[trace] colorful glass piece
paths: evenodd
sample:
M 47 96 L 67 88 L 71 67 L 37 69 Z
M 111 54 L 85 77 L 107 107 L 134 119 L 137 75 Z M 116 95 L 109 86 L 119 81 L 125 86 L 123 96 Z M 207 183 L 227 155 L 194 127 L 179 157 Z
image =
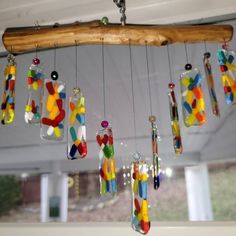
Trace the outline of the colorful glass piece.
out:
M 112 129 L 107 122 L 102 122 L 102 128 L 97 134 L 96 139 L 100 150 L 99 151 L 99 165 L 100 187 L 100 193 L 101 195 L 105 195 L 109 193 L 113 195 L 117 193 L 117 184 L 116 175 L 115 164 L 114 153 L 113 138 Z M 108 125 L 104 127 L 103 127 L 105 123 Z
M 180 81 L 182 100 L 183 115 L 184 123 L 187 127 L 204 125 L 203 124 L 206 122 L 205 105 L 203 94 L 202 85 L 201 86 L 202 77 L 198 69 L 194 69 L 183 72 L 180 76 Z
M 5 78 L 4 83 L 4 90 L 3 94 L 1 107 L 2 113 L 1 122 L 3 125 L 12 123 L 14 121 L 15 113 L 15 89 L 16 69 L 17 69 L 16 66 L 15 57 L 11 54 L 9 54 L 7 58 L 7 60 L 8 62 L 6 67 L 5 68 L 4 74 Z
M 58 141 L 63 139 L 64 135 L 64 129 L 65 111 L 65 107 L 64 109 L 65 104 L 66 92 L 65 85 L 63 82 L 57 81 L 53 81 L 49 79 L 45 79 L 44 85 L 43 104 L 42 109 L 41 128 L 40 135 L 42 139 Z
M 140 154 L 136 152 L 133 156 L 134 160 L 132 163 L 131 168 L 131 189 L 132 195 L 131 216 L 131 220 L 132 228 L 136 231 L 143 234 L 147 234 L 149 232 L 150 228 L 150 223 L 148 211 L 147 192 L 149 175 L 148 174 L 148 166 L 145 161 L 141 160 L 140 159 Z
M 85 158 L 87 154 L 86 132 L 85 119 L 85 98 L 81 93 L 79 88 L 75 88 L 73 92 L 73 96 L 69 98 L 69 102 L 68 123 L 68 140 L 67 147 L 68 145 L 67 153 L 68 159 L 72 160 L 75 159 L 81 158 Z
M 234 63 L 235 56 L 235 52 L 233 51 L 228 50 L 227 47 L 225 47 L 223 48 L 218 50 L 217 53 L 218 60 L 220 67 L 222 77 L 222 82 L 224 90 L 225 99 L 227 104 L 229 104 L 236 105 L 236 65 L 232 63 Z
M 175 85 L 173 84 L 175 83 L 171 83 L 170 82 L 169 87 L 170 90 L 168 94 L 169 100 L 169 106 L 170 112 L 171 124 L 173 139 L 173 143 L 175 154 L 178 155 L 182 154 L 182 150 L 183 150 L 182 146 L 181 129 L 180 131 L 179 119 L 177 102 L 174 90 Z
M 152 146 L 153 164 L 153 185 L 155 190 L 157 190 L 160 186 L 160 167 L 159 163 L 158 148 L 158 140 L 157 142 L 158 135 L 157 130 L 157 126 L 155 122 L 156 121 L 156 117 L 155 116 L 151 116 L 150 115 L 149 120 L 151 123 L 151 128 L 152 134 L 151 132 L 152 138 Z
M 33 60 L 33 64 L 29 67 L 27 74 L 28 92 L 28 96 L 27 103 L 25 107 L 25 122 L 31 124 L 36 124 L 40 123 L 41 118 L 42 106 L 42 96 L 44 75 L 42 70 L 39 65 L 40 64 L 40 60 L 38 58 L 34 58 Z
M 211 53 L 208 52 L 204 53 L 203 62 L 208 87 L 210 99 L 211 103 L 212 111 L 214 115 L 219 117 L 220 115 L 219 107 L 217 99 L 214 85 L 214 81 L 211 67 L 210 60 L 210 54 Z

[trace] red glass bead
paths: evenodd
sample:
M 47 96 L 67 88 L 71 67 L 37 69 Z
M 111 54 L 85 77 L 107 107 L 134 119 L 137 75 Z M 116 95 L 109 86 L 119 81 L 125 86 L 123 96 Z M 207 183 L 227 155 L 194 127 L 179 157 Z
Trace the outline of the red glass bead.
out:
M 168 86 L 170 89 L 174 89 L 175 85 L 174 83 L 169 83 Z
M 34 58 L 33 61 L 32 61 L 34 65 L 36 65 L 40 64 L 40 62 L 39 58 Z

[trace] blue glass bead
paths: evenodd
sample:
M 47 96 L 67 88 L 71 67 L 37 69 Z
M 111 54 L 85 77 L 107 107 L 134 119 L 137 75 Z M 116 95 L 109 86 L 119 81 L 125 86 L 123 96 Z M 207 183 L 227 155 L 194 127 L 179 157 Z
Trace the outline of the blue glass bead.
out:
M 64 92 L 60 92 L 59 95 L 60 99 L 65 99 L 66 98 L 66 94 Z
M 189 114 L 193 113 L 192 112 L 192 109 L 189 104 L 185 101 L 183 104 L 184 107 Z
M 71 146 L 70 153 L 69 153 L 71 157 L 74 157 L 76 153 L 77 149 L 77 146 L 74 144 Z

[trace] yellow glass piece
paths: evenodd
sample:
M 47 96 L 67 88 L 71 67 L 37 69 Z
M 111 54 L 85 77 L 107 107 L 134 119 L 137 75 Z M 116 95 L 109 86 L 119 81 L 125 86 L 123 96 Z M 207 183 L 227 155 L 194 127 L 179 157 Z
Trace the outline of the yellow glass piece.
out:
M 55 135 L 57 138 L 61 137 L 61 131 L 59 127 L 55 127 L 54 130 Z
M 53 95 L 55 100 L 61 99 L 60 98 L 60 97 L 58 93 L 56 93 Z
M 172 130 L 175 135 L 178 135 L 180 132 L 180 128 L 177 121 L 173 121 L 172 124 Z
M 197 100 L 197 110 L 202 111 L 204 110 L 204 100 L 205 99 L 201 98 Z
M 49 115 L 48 118 L 52 120 L 54 120 L 58 114 L 59 110 L 57 105 L 53 106 L 52 110 Z
M 148 222 L 149 221 L 148 214 L 148 207 L 147 200 L 143 200 L 141 206 L 141 212 L 143 221 Z
M 75 142 L 75 145 L 78 146 L 81 142 L 81 141 L 77 139 Z
M 84 108 L 85 104 L 85 97 L 83 96 L 82 95 L 78 101 L 77 107 L 81 107 L 82 105 Z
M 36 91 L 38 89 L 38 85 L 37 81 L 34 81 L 32 85 L 33 89 Z
M 32 111 L 32 107 L 30 105 L 26 105 L 25 108 L 26 113 L 27 112 L 31 112 Z
M 193 108 L 195 109 L 192 109 L 192 114 L 195 116 L 199 111 L 197 108 Z
M 186 117 L 185 122 L 188 126 L 192 126 L 194 123 L 195 119 L 195 115 L 194 114 L 190 114 L 190 115 Z M 194 112 L 195 109 L 194 108 L 192 112 Z
M 73 110 L 72 114 L 71 112 L 70 121 L 70 125 L 73 125 L 75 123 L 76 117 L 76 112 L 77 114 L 76 110 L 77 109 Z
M 141 181 L 145 181 L 144 182 L 148 180 L 146 179 L 148 179 L 146 174 L 142 174 L 141 177 Z
M 112 174 L 116 173 L 115 172 L 115 164 L 114 159 L 110 159 L 110 169 Z
M 226 65 L 229 70 L 236 70 L 236 66 L 227 62 L 226 61 Z
M 79 114 L 81 114 L 85 113 L 85 107 L 83 106 L 81 107 L 79 107 L 76 109 Z
M 16 66 L 10 66 L 9 69 L 9 74 L 16 75 Z
M 53 95 L 48 95 L 47 103 L 46 108 L 47 106 L 47 111 L 50 112 L 52 111 L 55 101 L 55 99 Z
M 138 189 L 138 180 L 136 180 L 134 181 L 133 190 L 134 194 L 136 194 Z
M 105 157 L 104 159 L 103 166 L 103 171 L 106 176 L 108 173 L 108 161 Z
M 142 214 L 140 213 L 138 213 L 138 217 L 139 223 L 142 219 Z
M 187 90 L 186 101 L 188 104 L 192 104 L 193 100 L 193 96 L 194 96 L 193 92 L 191 90 Z
M 181 83 L 186 87 L 188 87 L 190 84 L 190 77 L 184 77 L 183 79 L 182 77 Z
M 107 174 L 107 180 L 110 181 L 112 176 L 111 177 L 111 173 L 109 171 Z

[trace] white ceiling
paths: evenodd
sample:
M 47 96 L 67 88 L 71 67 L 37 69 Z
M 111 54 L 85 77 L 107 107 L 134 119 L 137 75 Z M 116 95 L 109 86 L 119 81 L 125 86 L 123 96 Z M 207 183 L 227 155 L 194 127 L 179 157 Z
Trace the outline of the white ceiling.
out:
M 27 95 L 27 88 L 25 74 L 34 56 L 33 53 L 17 56 L 18 70 L 16 89 L 16 115 L 14 124 L 0 127 L 0 169 L 13 168 L 41 168 L 41 171 L 47 171 L 52 161 L 62 161 L 63 170 L 96 168 L 98 164 L 97 153 L 98 149 L 95 140 L 95 134 L 99 127 L 103 114 L 101 46 L 80 46 L 79 51 L 79 83 L 87 99 L 87 135 L 89 142 L 89 152 L 87 161 L 72 161 L 66 161 L 65 151 L 67 143 L 56 144 L 46 143 L 39 138 L 39 127 L 29 126 L 24 123 L 24 107 Z M 212 116 L 210 109 L 210 103 L 205 80 L 203 83 L 207 114 L 207 124 L 201 127 L 187 128 L 183 127 L 178 78 L 185 65 L 185 54 L 183 44 L 170 45 L 173 77 L 177 85 L 176 90 L 178 99 L 184 149 L 184 156 L 176 158 L 173 152 L 167 92 L 167 87 L 169 80 L 167 61 L 166 47 L 150 47 L 148 51 L 150 62 L 150 74 L 152 93 L 153 113 L 158 117 L 158 126 L 161 138 L 159 145 L 161 157 L 166 165 L 187 165 L 205 161 L 219 160 L 236 158 L 236 147 L 235 143 L 236 129 L 234 122 L 236 118 L 236 109 L 226 105 L 223 95 L 223 91 L 216 59 L 216 50 L 221 45 L 213 44 L 206 45 L 212 54 L 212 63 L 215 77 L 216 89 L 222 115 L 219 119 Z M 127 46 L 105 46 L 105 72 L 107 103 L 107 116 L 113 127 L 114 132 L 116 157 L 120 165 L 124 163 L 129 163 L 131 155 L 134 151 L 134 136 L 132 114 L 130 71 Z M 112 1 L 97 1 L 93 0 L 81 1 L 57 1 L 49 0 L 27 1 L 0 1 L 0 30 L 9 27 L 32 25 L 37 19 L 40 24 L 56 22 L 72 22 L 76 20 L 91 20 L 100 18 L 106 14 L 113 21 L 118 22 L 120 17 L 118 11 Z M 128 22 L 137 23 L 173 23 L 196 20 L 213 16 L 221 16 L 224 20 L 226 14 L 231 14 L 236 11 L 235 1 L 225 1 L 223 8 L 220 1 L 208 1 L 206 10 L 206 1 L 200 0 L 196 1 L 188 0 L 153 1 L 127 0 L 127 8 Z M 145 47 L 132 47 L 133 55 L 136 115 L 138 150 L 149 159 L 151 155 L 149 113 L 149 107 L 145 53 Z M 75 47 L 71 47 L 57 50 L 57 63 L 60 79 L 67 83 L 67 92 L 70 93 L 75 83 Z M 203 72 L 202 59 L 205 47 L 201 44 L 188 45 L 189 57 L 192 64 Z M 39 53 L 47 77 L 53 69 L 53 51 L 45 51 Z M 4 66 L 6 62 L 5 58 L 0 58 L 0 77 L 2 78 Z M 236 49 L 236 37 L 234 36 L 231 47 Z M 231 23 L 236 30 L 236 21 L 232 21 Z M 4 91 L 1 85 L 0 94 Z

